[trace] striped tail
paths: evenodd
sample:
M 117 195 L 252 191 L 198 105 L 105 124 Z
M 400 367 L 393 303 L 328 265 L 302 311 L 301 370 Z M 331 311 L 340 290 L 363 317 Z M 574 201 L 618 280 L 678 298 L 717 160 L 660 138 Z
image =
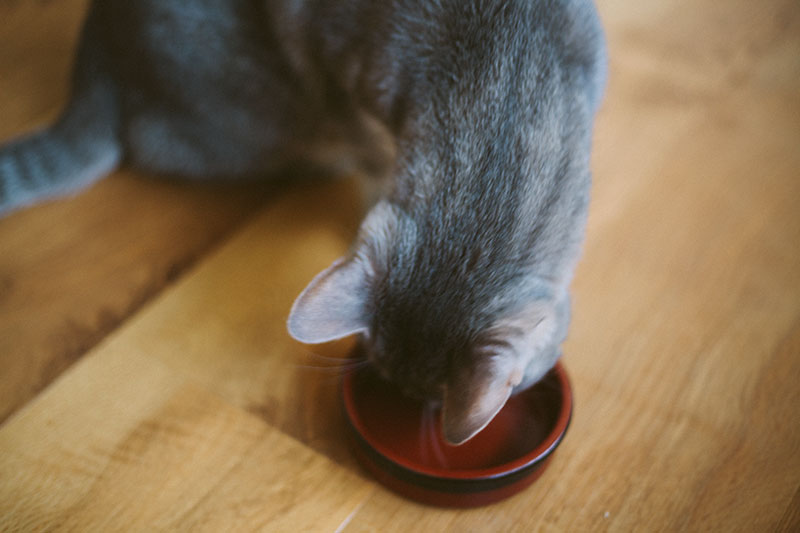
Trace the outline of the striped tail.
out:
M 77 58 L 72 100 L 56 123 L 35 133 L 13 140 L 0 148 L 0 216 L 18 208 L 46 199 L 66 195 L 84 188 L 116 168 L 123 156 L 118 133 L 119 114 L 114 83 L 105 73 L 103 55 L 92 38 L 91 30 L 88 26 Z

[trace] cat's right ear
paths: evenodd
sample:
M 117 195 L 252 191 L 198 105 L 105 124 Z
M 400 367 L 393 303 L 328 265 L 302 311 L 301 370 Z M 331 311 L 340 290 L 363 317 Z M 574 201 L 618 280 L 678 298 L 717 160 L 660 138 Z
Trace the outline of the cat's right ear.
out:
M 369 314 L 367 310 L 367 301 L 371 285 L 378 271 L 383 271 L 395 235 L 400 231 L 402 213 L 397 207 L 386 201 L 381 201 L 370 210 L 361 225 L 356 249 L 348 259 L 342 258 L 315 277 L 294 303 L 287 324 L 290 335 L 301 342 L 310 343 L 322 343 L 366 331 L 369 325 Z M 406 223 L 405 240 L 413 238 L 413 226 Z
M 507 354 L 499 354 L 459 366 L 454 374 L 450 376 L 445 387 L 442 410 L 442 429 L 445 440 L 452 445 L 459 445 L 470 439 L 490 423 L 509 398 L 514 387 L 519 384 L 522 376 L 517 368 L 515 359 Z
M 366 271 L 363 259 L 357 256 L 350 259 L 339 259 L 328 268 L 317 275 L 295 301 L 290 313 L 287 324 L 290 335 L 298 341 L 311 344 L 331 341 L 353 334 L 365 331 L 368 325 L 365 305 L 368 288 Z

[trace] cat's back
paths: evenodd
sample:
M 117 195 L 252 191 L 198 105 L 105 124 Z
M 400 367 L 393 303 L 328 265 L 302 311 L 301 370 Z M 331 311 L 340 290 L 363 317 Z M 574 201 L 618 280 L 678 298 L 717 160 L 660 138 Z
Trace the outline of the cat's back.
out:
M 422 73 L 412 77 L 411 100 L 425 104 L 412 128 L 413 150 L 393 199 L 409 213 L 419 231 L 397 264 L 414 265 L 395 277 L 393 293 L 415 308 L 431 294 L 449 294 L 447 308 L 435 316 L 476 317 L 499 301 L 496 295 L 523 292 L 529 279 L 540 278 L 562 285 L 570 279 L 584 231 L 590 183 L 589 156 L 592 122 L 604 85 L 604 47 L 602 33 L 593 2 L 580 0 L 555 0 L 488 2 L 475 0 L 428 2 L 417 2 L 430 10 L 425 19 L 410 19 L 405 50 L 416 50 L 420 60 L 410 67 Z

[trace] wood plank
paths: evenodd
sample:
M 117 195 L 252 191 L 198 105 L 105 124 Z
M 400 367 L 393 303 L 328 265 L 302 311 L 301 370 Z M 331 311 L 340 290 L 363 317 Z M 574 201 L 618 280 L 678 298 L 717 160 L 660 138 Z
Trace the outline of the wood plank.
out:
M 125 342 L 116 341 L 86 357 L 55 384 L 4 425 L 0 433 L 0 530 L 118 531 L 123 530 L 210 531 L 272 528 L 297 531 L 335 529 L 371 489 L 368 483 L 242 409 L 236 407 L 144 354 L 127 348 Z
M 156 181 L 129 171 L 121 171 L 76 198 L 43 205 L 0 219 L 0 376 L 0 422 L 24 403 L 155 294 L 165 287 L 249 216 L 269 196 L 262 185 L 202 186 Z M 65 101 L 73 51 L 87 2 L 83 0 L 65 0 L 58 2 L 0 2 L 0 142 L 51 121 Z
M 303 369 L 306 349 L 289 339 L 284 327 L 286 309 L 313 272 L 344 251 L 356 225 L 358 196 L 351 180 L 315 190 L 298 189 L 268 209 L 185 278 L 159 296 L 3 425 L 0 434 L 0 528 L 84 530 L 151 529 L 217 530 L 221 529 L 334 530 L 374 488 L 356 473 L 347 454 L 338 416 L 336 379 Z M 315 450 L 313 446 L 344 460 L 350 471 Z
M 794 522 L 800 471 L 800 426 L 796 422 L 800 399 L 800 348 L 797 343 L 800 314 L 800 223 L 798 213 L 800 154 L 800 13 L 795 2 L 772 2 L 770 8 L 741 3 L 681 2 L 599 2 L 610 31 L 612 73 L 608 96 L 596 130 L 595 185 L 586 252 L 575 281 L 574 323 L 564 350 L 578 400 L 570 432 L 547 473 L 526 492 L 490 508 L 465 511 L 438 510 L 411 504 L 382 491 L 375 492 L 353 517 L 345 531 L 505 531 L 674 530 L 765 531 Z
M 787 507 L 786 511 L 777 527 L 775 529 L 776 532 L 783 533 L 790 533 L 800 530 L 800 487 Z
M 195 268 L 190 275 L 159 296 L 140 314 L 130 318 L 125 325 L 124 340 L 117 341 L 166 365 L 225 398 L 232 403 L 256 414 L 287 433 L 344 463 L 351 462 L 342 440 L 337 394 L 340 373 L 313 355 L 347 356 L 348 341 L 315 347 L 304 346 L 291 339 L 286 332 L 285 322 L 293 300 L 313 276 L 346 251 L 355 233 L 359 220 L 360 198 L 355 180 L 346 180 L 319 187 L 298 187 L 284 195 L 254 218 L 228 242 Z
M 494 506 L 466 511 L 444 510 L 411 503 L 369 482 L 354 466 L 344 445 L 336 395 L 337 375 L 304 367 L 322 364 L 312 351 L 337 356 L 346 352 L 347 344 L 310 350 L 290 340 L 283 327 L 291 301 L 312 275 L 346 249 L 358 219 L 357 197 L 350 182 L 294 189 L 249 220 L 230 239 L 127 319 L 77 364 L 0 427 L 0 529 L 238 529 L 379 531 L 684 530 L 759 531 L 796 529 L 800 473 L 800 388 L 800 218 L 798 214 L 800 154 L 800 7 L 788 0 L 765 3 L 662 0 L 650 3 L 610 0 L 600 2 L 612 46 L 611 85 L 598 126 L 594 163 L 596 182 L 585 255 L 575 281 L 574 323 L 564 351 L 577 399 L 573 425 L 547 472 L 528 490 Z
M 64 103 L 69 87 L 69 78 L 73 56 L 80 28 L 89 0 L 65 0 L 55 3 L 45 4 L 28 0 L 11 0 L 0 4 L 0 77 L 0 115 L 3 119 L 0 123 L 0 140 L 6 139 L 20 132 L 40 125 L 54 118 Z

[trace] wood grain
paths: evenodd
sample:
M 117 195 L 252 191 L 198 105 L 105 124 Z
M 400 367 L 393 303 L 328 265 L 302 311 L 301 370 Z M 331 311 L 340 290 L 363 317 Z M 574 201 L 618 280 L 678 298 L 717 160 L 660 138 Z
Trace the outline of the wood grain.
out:
M 348 343 L 311 349 L 289 340 L 283 325 L 291 301 L 313 274 L 346 249 L 358 220 L 357 196 L 351 181 L 292 189 L 264 207 L 219 246 L 198 251 L 198 261 L 133 312 L 122 313 L 121 324 L 0 427 L 0 530 L 185 530 L 350 531 L 800 531 L 800 221 L 800 7 L 794 1 L 745 2 L 600 0 L 611 48 L 611 84 L 596 128 L 595 183 L 585 253 L 574 284 L 574 321 L 564 353 L 577 399 L 571 430 L 542 478 L 523 493 L 493 506 L 465 511 L 438 509 L 411 503 L 377 486 L 355 466 L 344 445 L 336 398 L 337 373 L 313 368 L 324 363 L 312 351 L 334 356 L 346 354 Z M 48 225 L 44 210 L 20 214 L 14 231 L 0 224 L 0 243 L 19 243 L 14 255 L 23 256 L 25 233 Z M 64 293 L 54 283 L 38 300 L 79 302 L 91 285 Z M 122 174 L 109 182 L 155 196 L 163 191 Z M 31 272 L 27 293 L 48 285 L 53 269 Z M 85 239 L 93 239 L 89 211 L 71 212 Z M 24 352 L 36 336 L 0 345 Z M 149 261 L 168 252 L 154 245 Z M 2 374 L 3 387 L 13 386 L 14 376 Z M 26 314 L 34 323 L 46 308 Z M 90 267 L 90 253 L 74 264 Z M 120 200 L 115 209 L 138 210 Z M 100 199 L 82 205 L 104 209 Z M 100 221 L 114 220 L 110 206 Z M 153 213 L 150 228 L 161 226 Z
M 255 529 L 268 525 L 276 530 L 333 530 L 371 490 L 369 483 L 265 423 L 146 354 L 128 346 L 124 335 L 112 338 L 102 349 L 85 357 L 60 380 L 5 424 L 0 434 L 0 529 L 11 531 L 39 529 L 114 531 L 127 530 L 164 530 L 209 531 Z
M 139 307 L 165 287 L 249 216 L 268 197 L 263 185 L 226 186 L 200 186 L 159 181 L 127 171 L 121 171 L 73 199 L 50 203 L 0 219 L 0 376 L 0 422 L 41 389 Z M 87 1 L 65 0 L 58 2 L 2 2 L 0 10 L 0 142 L 51 121 L 67 97 L 71 58 Z

